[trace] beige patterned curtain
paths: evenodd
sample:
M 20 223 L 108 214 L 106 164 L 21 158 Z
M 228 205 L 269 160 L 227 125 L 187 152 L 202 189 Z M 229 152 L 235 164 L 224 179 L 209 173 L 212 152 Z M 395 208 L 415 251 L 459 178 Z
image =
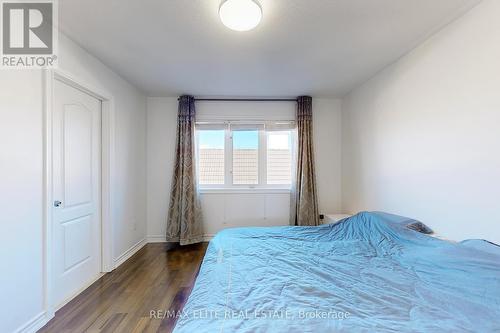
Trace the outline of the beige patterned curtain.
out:
M 312 116 L 312 98 L 308 96 L 302 96 L 298 98 L 297 109 L 297 145 L 296 168 L 296 173 L 292 188 L 291 198 L 290 221 L 290 225 L 307 226 L 319 225 L 318 207 L 314 163 Z
M 176 149 L 176 158 L 173 176 L 168 216 L 167 225 L 166 238 L 167 242 L 178 242 L 183 245 L 201 242 L 203 238 L 203 230 L 200 203 L 197 190 L 194 154 L 194 146 L 195 108 L 195 99 L 191 96 L 180 96 L 179 102 L 177 132 Z

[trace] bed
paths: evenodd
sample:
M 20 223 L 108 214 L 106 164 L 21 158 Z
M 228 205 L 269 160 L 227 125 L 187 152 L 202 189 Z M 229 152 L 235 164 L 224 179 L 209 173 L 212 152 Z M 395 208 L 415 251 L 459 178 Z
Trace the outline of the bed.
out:
M 283 227 L 227 229 L 217 234 L 209 245 L 194 287 L 174 329 L 175 333 L 210 332 L 496 332 L 500 331 L 500 247 L 482 240 L 473 240 L 457 243 L 436 239 L 406 227 L 414 220 L 379 212 L 363 212 L 336 224 L 313 227 Z

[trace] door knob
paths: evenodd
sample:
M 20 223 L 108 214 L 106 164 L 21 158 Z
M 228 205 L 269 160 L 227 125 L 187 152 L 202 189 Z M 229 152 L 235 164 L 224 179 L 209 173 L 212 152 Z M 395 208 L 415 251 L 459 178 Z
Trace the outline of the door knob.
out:
M 58 207 L 63 203 L 61 201 L 54 201 L 54 207 Z

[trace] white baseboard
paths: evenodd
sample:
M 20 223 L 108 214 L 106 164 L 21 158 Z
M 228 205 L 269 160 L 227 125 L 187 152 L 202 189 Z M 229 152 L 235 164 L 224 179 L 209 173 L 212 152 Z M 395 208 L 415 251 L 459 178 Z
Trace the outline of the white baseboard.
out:
M 146 237 L 135 244 L 127 250 L 124 253 L 114 260 L 114 269 L 118 268 L 118 267 L 131 257 L 143 247 L 148 243 L 146 239 Z
M 150 243 L 161 243 L 166 242 L 166 236 L 164 235 L 148 235 L 147 238 L 147 242 Z
M 162 243 L 166 242 L 166 237 L 163 235 L 150 235 L 148 236 L 147 237 L 147 243 Z M 216 235 L 212 234 L 206 234 L 203 236 L 203 240 L 204 242 L 208 242 Z
M 46 324 L 54 316 L 48 316 L 46 312 L 44 311 L 34 317 L 22 326 L 15 331 L 15 333 L 34 333 L 36 332 Z
M 212 238 L 216 235 L 212 234 L 205 234 L 203 237 L 204 242 L 208 242 L 212 240 Z

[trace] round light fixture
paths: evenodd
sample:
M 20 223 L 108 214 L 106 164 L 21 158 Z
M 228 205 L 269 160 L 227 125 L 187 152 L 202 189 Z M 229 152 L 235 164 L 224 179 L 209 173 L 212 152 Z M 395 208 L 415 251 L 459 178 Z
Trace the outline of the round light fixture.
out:
M 254 0 L 227 0 L 221 4 L 219 11 L 219 15 L 222 22 L 226 27 L 236 31 L 248 31 L 256 27 L 260 23 L 262 16 L 262 11 L 259 5 Z

